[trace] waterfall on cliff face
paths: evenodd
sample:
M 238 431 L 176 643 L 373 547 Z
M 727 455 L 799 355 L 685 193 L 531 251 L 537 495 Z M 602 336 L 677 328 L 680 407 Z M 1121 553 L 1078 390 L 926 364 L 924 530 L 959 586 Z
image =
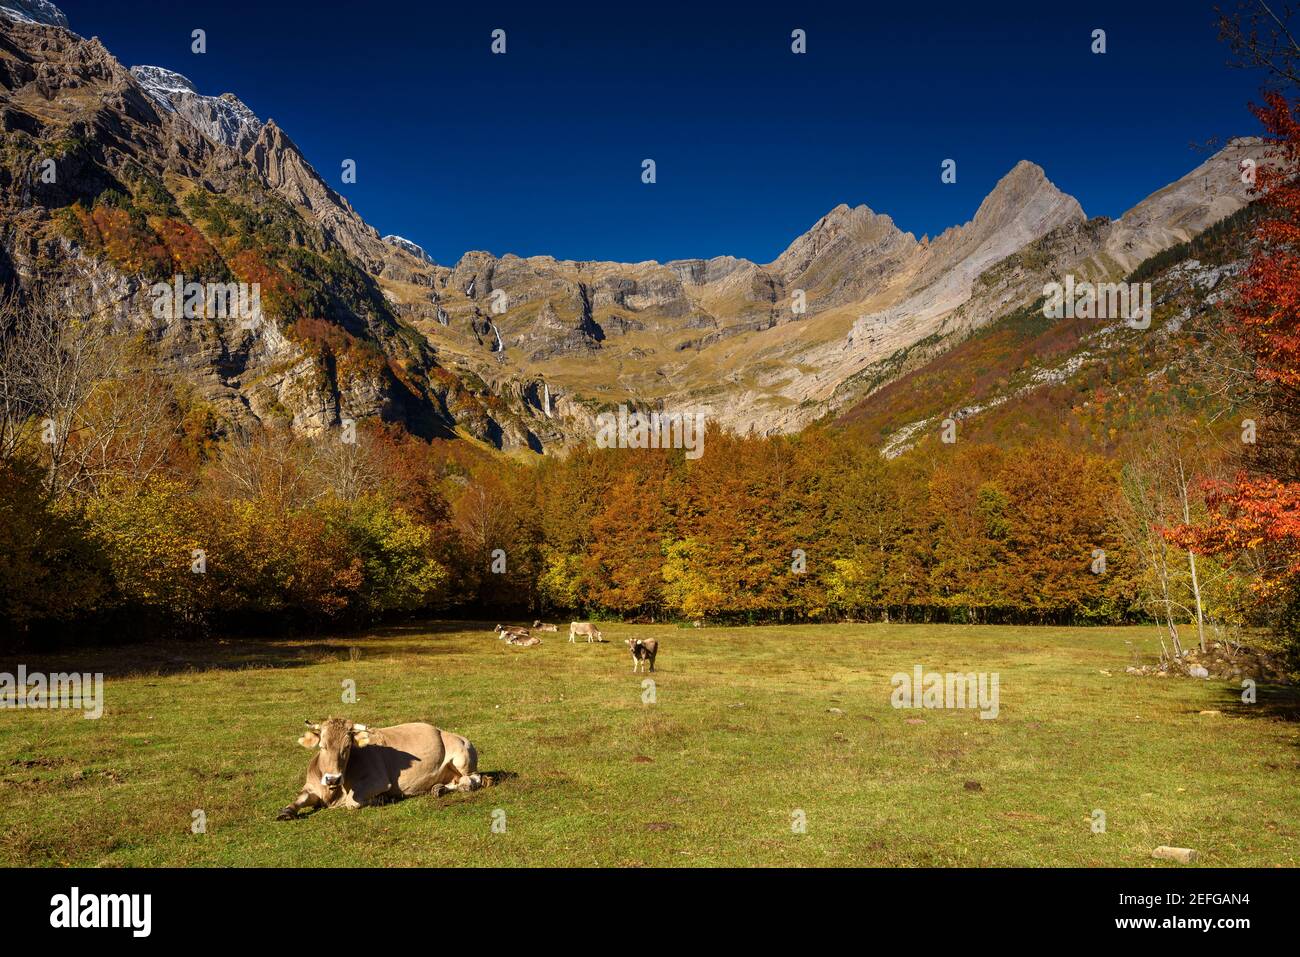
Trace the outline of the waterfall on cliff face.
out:
M 551 402 L 548 384 L 544 383 L 543 402 L 543 411 L 548 417 L 552 416 Z
M 492 351 L 499 352 L 504 352 L 504 346 L 498 330 L 494 323 L 489 323 L 496 338 L 496 348 Z

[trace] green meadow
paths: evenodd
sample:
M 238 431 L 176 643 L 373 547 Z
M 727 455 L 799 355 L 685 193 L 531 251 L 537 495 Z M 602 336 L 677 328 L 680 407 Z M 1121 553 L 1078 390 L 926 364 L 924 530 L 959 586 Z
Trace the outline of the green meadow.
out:
M 104 714 L 96 721 L 70 710 L 0 710 L 0 866 L 1177 866 L 1150 859 L 1158 844 L 1195 848 L 1202 866 L 1300 866 L 1300 703 L 1294 690 L 1260 685 L 1257 704 L 1242 703 L 1240 687 L 1220 681 L 1129 676 L 1124 667 L 1155 658 L 1155 629 L 840 624 L 690 629 L 673 626 L 603 625 L 608 644 L 567 643 L 567 633 L 545 634 L 540 648 L 514 648 L 494 639 L 490 623 L 449 622 L 397 626 L 337 638 L 138 645 L 23 659 L 29 671 L 104 671 Z M 468 735 L 495 784 L 484 789 L 357 810 L 325 810 L 285 823 L 274 816 L 300 789 L 311 754 L 296 743 L 304 721 L 334 715 L 378 726 L 421 720 Z M 920 664 L 929 672 L 998 673 L 998 717 L 984 720 L 976 709 L 895 709 L 890 677 Z M 658 638 L 658 670 L 633 675 L 624 637 Z M 356 703 L 341 700 L 354 681 Z

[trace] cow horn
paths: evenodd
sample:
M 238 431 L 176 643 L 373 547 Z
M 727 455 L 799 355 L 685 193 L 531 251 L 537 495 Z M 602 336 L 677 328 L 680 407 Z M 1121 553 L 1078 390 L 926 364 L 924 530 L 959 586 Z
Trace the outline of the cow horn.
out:
M 303 722 L 307 727 L 314 731 L 319 732 L 320 728 L 319 723 L 314 723 L 308 719 Z

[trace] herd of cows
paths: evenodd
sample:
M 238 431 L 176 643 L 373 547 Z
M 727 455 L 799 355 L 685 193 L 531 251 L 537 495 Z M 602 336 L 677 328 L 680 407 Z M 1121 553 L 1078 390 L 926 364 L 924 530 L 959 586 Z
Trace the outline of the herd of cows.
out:
M 426 723 L 410 723 L 377 729 L 342 718 L 332 717 L 320 722 L 306 721 L 307 730 L 297 742 L 314 753 L 302 788 L 295 800 L 280 810 L 278 820 L 293 820 L 303 811 L 336 807 L 357 808 L 420 795 L 476 789 L 484 785 L 474 745 L 465 736 L 442 730 Z M 496 625 L 497 637 L 514 646 L 531 647 L 542 643 L 532 631 L 559 632 L 556 625 L 534 621 L 532 628 Z M 633 660 L 633 674 L 644 666 L 655 671 L 656 639 L 625 639 Z M 572 644 L 580 634 L 590 643 L 606 641 L 598 628 L 589 622 L 571 622 L 568 638 Z
M 558 626 L 535 620 L 532 627 L 496 625 L 494 631 L 499 639 L 515 646 L 528 647 L 539 645 L 543 642 L 533 631 L 558 632 Z M 654 671 L 657 652 L 657 639 L 632 639 L 625 640 L 633 658 L 633 674 L 643 665 L 648 666 L 648 671 Z M 605 641 L 600 630 L 590 622 L 571 622 L 569 633 L 569 643 L 575 643 L 577 636 L 585 636 L 588 643 Z

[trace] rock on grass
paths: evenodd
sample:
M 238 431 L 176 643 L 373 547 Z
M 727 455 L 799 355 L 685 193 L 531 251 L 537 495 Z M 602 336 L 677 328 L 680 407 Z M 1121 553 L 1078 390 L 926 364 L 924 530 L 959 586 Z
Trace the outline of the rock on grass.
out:
M 1189 864 L 1197 860 L 1199 853 L 1193 849 L 1172 847 L 1162 845 L 1153 850 L 1152 857 L 1156 859 L 1169 860 L 1184 864 Z

